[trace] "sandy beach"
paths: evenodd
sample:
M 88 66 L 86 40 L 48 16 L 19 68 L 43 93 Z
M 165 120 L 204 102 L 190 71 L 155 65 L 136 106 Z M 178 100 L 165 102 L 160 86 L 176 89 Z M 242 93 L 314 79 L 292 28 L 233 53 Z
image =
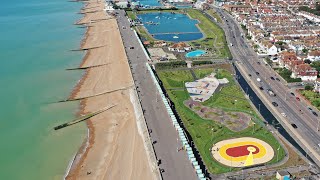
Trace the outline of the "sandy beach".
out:
M 137 179 L 141 180 L 146 179 L 156 179 L 151 167 L 147 154 L 143 139 L 138 127 L 134 111 L 134 107 L 130 99 L 131 97 L 134 85 L 132 77 L 116 20 L 114 17 L 109 16 L 103 11 L 104 3 L 93 0 L 87 2 L 81 11 L 85 17 L 76 23 L 88 26 L 86 34 L 81 44 L 81 49 L 88 49 L 86 54 L 80 67 L 84 68 L 88 68 L 85 74 L 71 95 L 70 99 L 86 98 L 81 103 L 81 114 L 94 112 L 100 109 L 114 105 L 117 105 L 111 109 L 96 116 L 87 121 L 89 132 L 88 145 L 85 141 L 77 155 L 69 174 L 66 179 L 127 179 Z

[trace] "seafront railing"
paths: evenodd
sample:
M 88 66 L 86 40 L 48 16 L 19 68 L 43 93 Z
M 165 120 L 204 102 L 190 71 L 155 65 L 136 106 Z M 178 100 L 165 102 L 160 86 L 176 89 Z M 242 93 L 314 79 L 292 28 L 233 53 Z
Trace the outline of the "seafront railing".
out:
M 206 179 L 202 171 L 198 162 L 195 157 L 194 153 L 191 148 L 184 131 L 181 127 L 177 120 L 177 119 L 172 110 L 166 97 L 161 88 L 155 75 L 154 74 L 152 69 L 148 63 L 146 63 L 146 66 L 158 91 L 164 104 L 169 115 L 173 125 L 176 129 L 178 133 L 180 140 L 183 146 L 187 153 L 189 159 L 196 172 L 197 175 L 200 180 L 204 180 Z

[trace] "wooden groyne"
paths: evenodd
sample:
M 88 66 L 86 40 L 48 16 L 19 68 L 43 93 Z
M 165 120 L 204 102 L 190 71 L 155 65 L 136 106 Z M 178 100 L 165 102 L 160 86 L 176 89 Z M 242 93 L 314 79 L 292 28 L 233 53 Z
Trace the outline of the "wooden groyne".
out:
M 117 105 L 112 105 L 112 106 L 104 108 L 95 112 L 84 115 L 78 118 L 66 123 L 59 125 L 55 127 L 54 126 L 54 130 L 58 130 L 64 128 L 75 124 L 86 120 L 101 113 L 110 109 L 116 106 Z
M 88 98 L 102 95 L 115 92 L 117 91 L 126 90 L 132 87 L 133 85 L 126 87 L 113 90 L 107 91 L 100 93 L 89 96 L 77 98 L 71 99 L 70 98 L 65 100 L 61 100 L 55 103 L 67 102 L 71 101 L 75 101 L 82 100 Z
M 68 68 L 65 70 L 84 70 L 85 69 L 98 67 L 108 65 L 112 63 L 104 63 L 106 64 L 102 64 L 90 66 L 82 67 L 72 68 Z

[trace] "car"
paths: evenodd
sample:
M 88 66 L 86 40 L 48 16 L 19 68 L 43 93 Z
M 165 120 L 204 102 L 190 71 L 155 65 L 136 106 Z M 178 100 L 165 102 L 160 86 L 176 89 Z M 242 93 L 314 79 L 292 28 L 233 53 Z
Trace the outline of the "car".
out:
M 250 77 L 253 75 L 249 74 L 247 75 Z
M 297 129 L 298 128 L 296 124 L 293 123 L 291 124 L 293 128 Z
M 280 79 L 278 78 L 275 79 L 278 81 L 280 81 Z
M 261 85 L 259 88 L 260 90 L 264 90 L 264 89 Z
M 296 100 L 300 101 L 300 98 L 298 97 L 296 97 Z
M 269 77 L 273 80 L 275 80 L 275 78 L 273 77 Z
M 262 63 L 258 62 L 256 63 L 260 65 Z
M 293 96 L 294 96 L 296 95 L 292 92 L 289 93 Z
M 271 103 L 276 107 L 278 107 L 278 103 L 274 102 Z
M 130 47 L 130 49 L 134 49 L 134 47 Z
M 281 114 L 283 117 L 287 117 L 287 115 L 285 113 L 281 113 Z
M 313 111 L 311 107 L 306 107 L 311 111 Z
M 261 79 L 259 78 L 256 79 L 258 80 L 256 81 L 261 82 Z
M 318 116 L 318 114 L 314 111 L 312 111 L 312 114 L 316 116 L 317 118 Z
M 259 75 L 261 73 L 257 72 L 256 71 L 256 75 Z

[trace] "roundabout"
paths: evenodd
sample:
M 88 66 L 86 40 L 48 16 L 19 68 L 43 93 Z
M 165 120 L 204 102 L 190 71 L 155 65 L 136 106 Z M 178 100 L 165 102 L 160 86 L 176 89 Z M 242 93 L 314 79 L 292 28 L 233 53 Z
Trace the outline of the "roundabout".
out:
M 213 145 L 212 150 L 212 154 L 215 159 L 222 164 L 232 167 L 242 167 L 251 166 L 268 162 L 274 157 L 274 151 L 272 147 L 267 143 L 259 139 L 250 137 L 239 138 L 226 140 L 221 141 Z

